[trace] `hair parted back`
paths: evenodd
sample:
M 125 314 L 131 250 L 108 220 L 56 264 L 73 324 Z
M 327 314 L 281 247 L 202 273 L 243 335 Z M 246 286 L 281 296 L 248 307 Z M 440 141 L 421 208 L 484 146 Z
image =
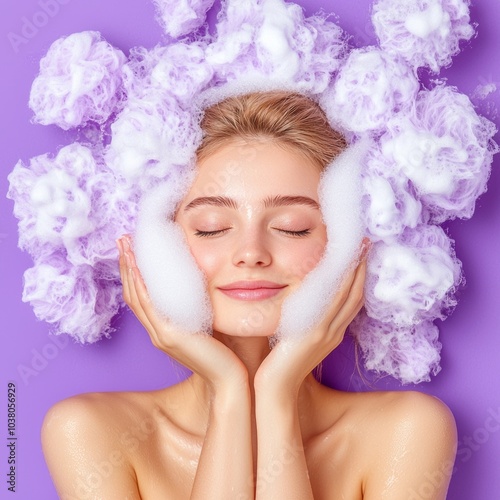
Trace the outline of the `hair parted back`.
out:
M 230 141 L 239 138 L 245 140 L 256 140 L 269 139 L 282 145 L 292 147 L 304 155 L 322 170 L 341 152 L 348 146 L 342 134 L 331 127 L 323 110 L 314 100 L 298 93 L 279 91 L 257 92 L 228 98 L 206 109 L 201 124 L 204 136 L 201 144 L 197 151 L 197 160 L 202 160 Z

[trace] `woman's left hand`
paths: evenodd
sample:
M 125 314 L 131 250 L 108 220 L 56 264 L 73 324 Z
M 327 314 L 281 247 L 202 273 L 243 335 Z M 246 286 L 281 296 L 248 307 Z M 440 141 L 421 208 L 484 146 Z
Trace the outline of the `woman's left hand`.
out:
M 302 383 L 309 373 L 332 351 L 341 343 L 347 328 L 364 304 L 364 289 L 367 261 L 367 255 L 370 243 L 365 241 L 359 264 L 345 278 L 331 305 L 322 318 L 305 337 L 298 340 L 281 339 L 275 346 L 261 364 L 255 376 L 254 383 L 256 391 L 271 391 L 276 395 L 297 396 Z

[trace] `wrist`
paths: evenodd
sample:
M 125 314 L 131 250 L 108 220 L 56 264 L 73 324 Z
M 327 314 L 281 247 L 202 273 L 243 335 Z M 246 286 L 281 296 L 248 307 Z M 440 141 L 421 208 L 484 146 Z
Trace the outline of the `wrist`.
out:
M 244 392 L 250 388 L 249 375 L 245 366 L 238 358 L 235 363 L 233 363 L 229 366 L 219 367 L 219 371 L 212 370 L 212 373 L 206 374 L 203 377 L 212 395 L 228 393 L 235 393 L 239 391 Z
M 299 387 L 294 384 L 278 383 L 266 384 L 259 383 L 254 384 L 256 405 L 260 402 L 260 406 L 268 408 L 272 407 L 281 408 L 287 411 L 297 407 L 298 401 Z
M 256 398 L 258 395 L 263 398 L 271 398 L 293 400 L 298 397 L 299 390 L 302 384 L 303 380 L 298 380 L 277 376 L 273 376 L 273 377 L 261 374 L 258 372 L 255 377 L 253 382 Z
M 242 373 L 237 377 L 228 377 L 223 380 L 213 381 L 213 380 L 208 383 L 211 394 L 211 399 L 222 402 L 231 401 L 239 401 L 243 399 L 250 398 L 250 385 L 247 373 Z
M 209 406 L 210 419 L 212 422 L 220 420 L 226 422 L 230 419 L 234 422 L 242 423 L 246 417 L 250 418 L 251 406 L 251 395 L 249 387 L 243 387 L 237 388 L 233 386 L 217 389 L 212 395 Z

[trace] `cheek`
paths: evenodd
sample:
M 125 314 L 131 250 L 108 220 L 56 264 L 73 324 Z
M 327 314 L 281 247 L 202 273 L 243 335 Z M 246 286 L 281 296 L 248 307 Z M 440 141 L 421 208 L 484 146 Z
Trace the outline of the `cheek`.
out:
M 220 267 L 222 262 L 227 256 L 225 257 L 223 252 L 221 252 L 219 248 L 217 251 L 209 247 L 211 246 L 196 239 L 192 239 L 188 244 L 191 252 L 198 266 L 209 281 L 212 278 Z
M 296 279 L 302 280 L 313 268 L 315 268 L 322 256 L 326 247 L 327 240 L 326 233 L 320 235 L 316 238 L 312 239 L 305 244 L 289 245 L 286 251 L 286 258 L 283 263 L 289 271 L 290 275 Z

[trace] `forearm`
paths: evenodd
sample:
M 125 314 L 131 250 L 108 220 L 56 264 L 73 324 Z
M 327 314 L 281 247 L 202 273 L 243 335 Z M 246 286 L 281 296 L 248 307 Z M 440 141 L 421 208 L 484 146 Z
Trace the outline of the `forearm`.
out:
M 292 397 L 286 398 L 278 398 L 268 393 L 259 395 L 256 391 L 256 414 L 258 445 L 258 464 L 256 490 L 256 500 L 268 500 L 280 498 L 303 500 L 313 500 L 313 494 L 303 447 L 296 399 Z
M 251 402 L 249 388 L 241 387 L 228 390 L 218 390 L 211 402 L 208 427 L 199 461 L 191 496 L 191 500 L 254 500 L 253 466 L 251 436 Z

